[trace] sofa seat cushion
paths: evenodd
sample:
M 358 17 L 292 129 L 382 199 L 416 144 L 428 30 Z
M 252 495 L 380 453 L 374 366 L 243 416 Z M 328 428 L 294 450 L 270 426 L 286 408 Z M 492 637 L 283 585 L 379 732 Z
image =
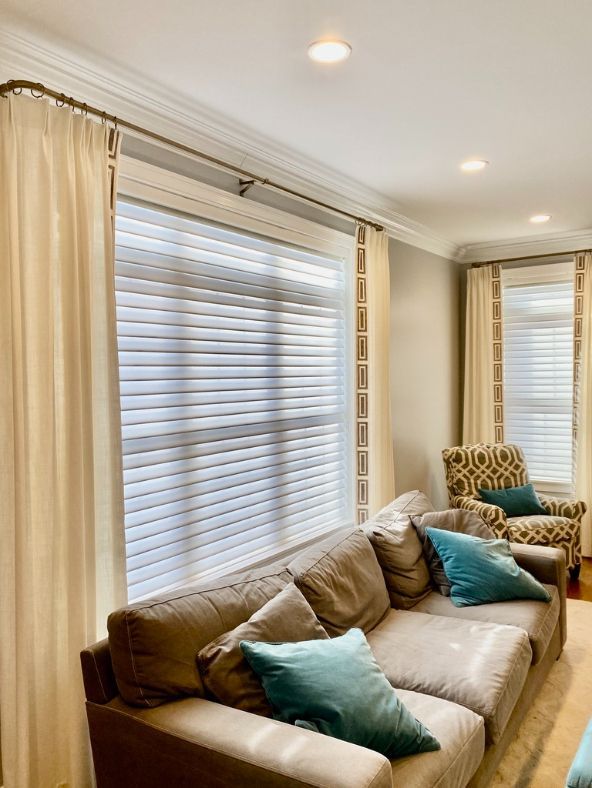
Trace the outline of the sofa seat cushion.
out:
M 412 611 L 436 615 L 518 627 L 526 631 L 529 637 L 533 655 L 532 660 L 533 664 L 537 664 L 545 654 L 559 618 L 560 608 L 559 595 L 555 586 L 543 584 L 552 599 L 550 603 L 534 600 L 513 600 L 460 608 L 455 606 L 449 598 L 434 591 L 414 607 Z
M 508 517 L 507 522 L 510 541 L 528 544 L 548 545 L 552 546 L 562 541 L 570 541 L 577 536 L 580 526 L 578 522 L 565 517 L 546 515 L 531 515 L 533 516 Z
M 331 637 L 344 634 L 351 628 L 357 627 L 367 632 L 377 625 L 387 614 L 390 609 L 390 600 L 381 569 L 373 549 L 365 533 L 359 528 L 339 532 L 295 557 L 288 567 L 296 584 L 312 608 L 321 624 Z
M 484 725 L 482 717 L 468 709 L 446 700 L 412 691 L 397 689 L 397 694 L 403 703 L 436 737 L 441 745 L 441 750 L 398 759 L 391 761 L 393 780 L 393 785 L 408 788 L 424 788 L 428 786 L 438 786 L 438 788 L 459 788 L 466 785 L 476 771 L 483 757 L 485 745 Z
M 521 628 L 408 611 L 391 610 L 390 614 L 366 636 L 377 661 L 394 687 L 411 690 L 439 697 L 459 704 L 484 717 L 487 741 L 495 744 L 500 738 L 523 687 L 532 659 L 532 653 L 527 633 Z

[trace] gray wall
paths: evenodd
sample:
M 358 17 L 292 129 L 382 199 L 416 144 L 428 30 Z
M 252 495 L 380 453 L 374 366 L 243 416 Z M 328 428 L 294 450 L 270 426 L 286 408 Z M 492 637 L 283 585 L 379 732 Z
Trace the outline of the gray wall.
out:
M 441 455 L 441 449 L 458 444 L 460 440 L 460 366 L 459 358 L 461 265 L 392 239 L 389 246 L 391 285 L 391 359 L 392 413 L 396 490 L 398 494 L 410 489 L 421 488 L 438 508 L 447 508 L 447 497 Z

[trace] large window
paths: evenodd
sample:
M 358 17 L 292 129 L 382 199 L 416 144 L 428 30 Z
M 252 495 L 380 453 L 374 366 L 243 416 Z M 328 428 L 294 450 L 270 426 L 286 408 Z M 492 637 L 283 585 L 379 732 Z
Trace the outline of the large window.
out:
M 196 579 L 266 561 L 352 521 L 349 427 L 349 289 L 347 283 L 348 259 L 316 250 L 314 240 L 298 245 L 197 218 L 165 207 L 137 202 L 124 195 L 118 204 L 116 226 L 116 284 L 125 488 L 125 523 L 129 596 L 131 600 Z M 277 235 L 284 240 L 288 232 L 277 227 Z
M 569 492 L 572 485 L 573 343 L 574 282 L 573 263 L 561 263 L 506 270 L 503 273 L 504 367 L 504 432 L 506 441 L 519 444 L 524 450 L 531 478 L 542 490 Z

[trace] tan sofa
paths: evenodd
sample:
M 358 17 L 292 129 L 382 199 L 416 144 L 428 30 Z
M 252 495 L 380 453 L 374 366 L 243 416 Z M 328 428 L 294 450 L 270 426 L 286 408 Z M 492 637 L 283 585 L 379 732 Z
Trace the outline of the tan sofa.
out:
M 565 554 L 561 549 L 513 545 L 516 560 L 549 587 L 552 602 L 518 601 L 455 609 L 450 599 L 428 589 L 415 600 L 411 580 L 421 563 L 407 516 L 432 510 L 430 502 L 418 490 L 400 497 L 362 529 L 347 530 L 306 551 L 287 567 L 277 565 L 182 589 L 117 610 L 109 619 L 109 639 L 88 647 L 81 654 L 89 726 L 98 788 L 174 786 L 323 786 L 339 788 L 389 788 L 487 786 L 500 758 L 565 642 Z M 197 652 L 221 634 L 237 627 L 292 581 L 298 585 L 328 633 L 333 636 L 355 625 L 364 630 L 377 660 L 406 706 L 441 742 L 441 750 L 390 761 L 373 751 L 209 700 L 195 662 Z

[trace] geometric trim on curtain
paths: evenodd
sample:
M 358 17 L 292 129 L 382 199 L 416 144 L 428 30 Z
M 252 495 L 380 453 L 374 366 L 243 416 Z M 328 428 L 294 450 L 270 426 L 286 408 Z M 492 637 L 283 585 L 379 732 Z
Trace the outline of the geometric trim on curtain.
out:
M 493 317 L 493 375 L 494 427 L 496 443 L 503 443 L 504 437 L 503 356 L 503 336 L 501 268 L 500 264 L 494 263 L 492 267 L 492 295 Z
M 573 404 L 572 427 L 572 453 L 573 457 L 572 468 L 573 477 L 575 482 L 576 459 L 579 421 L 580 389 L 581 379 L 583 311 L 584 297 L 584 279 L 585 253 L 577 253 L 575 259 L 574 304 L 573 364 Z
M 368 437 L 369 433 L 368 420 L 368 321 L 367 282 L 366 225 L 358 224 L 356 236 L 356 520 L 360 524 L 366 521 L 369 515 L 369 493 L 368 472 L 369 446 Z

